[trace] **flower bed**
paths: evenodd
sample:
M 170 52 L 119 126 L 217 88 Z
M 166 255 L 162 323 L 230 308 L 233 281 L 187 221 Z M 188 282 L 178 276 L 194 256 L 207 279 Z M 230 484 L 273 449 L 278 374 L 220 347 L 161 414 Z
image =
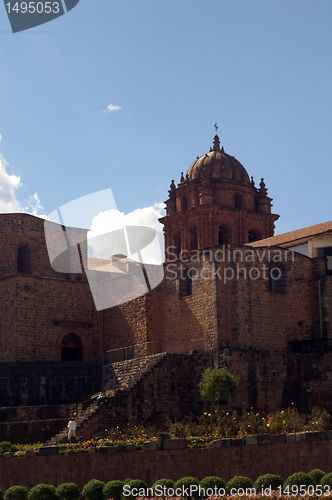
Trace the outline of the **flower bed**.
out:
M 221 409 L 212 411 L 206 411 L 197 419 L 187 417 L 180 421 L 170 423 L 162 431 L 167 433 L 172 438 L 181 438 L 186 440 L 187 446 L 191 448 L 204 447 L 209 447 L 213 441 L 226 438 L 246 438 L 257 435 L 277 435 L 304 432 L 322 432 L 331 429 L 331 417 L 325 409 L 315 409 L 308 415 L 301 415 L 293 405 L 290 408 L 267 414 L 256 412 L 252 409 L 237 413 Z M 104 431 L 104 437 L 96 437 L 71 444 L 67 443 L 58 445 L 60 453 L 82 453 L 87 452 L 89 448 L 107 448 L 125 446 L 134 449 L 142 449 L 147 441 L 151 443 L 157 443 L 159 431 L 154 428 L 135 426 L 125 429 L 114 428 Z M 7 442 L 0 443 L 0 454 L 11 453 L 17 456 L 24 456 L 28 452 L 37 452 L 43 447 L 43 443 L 25 444 L 14 444 Z

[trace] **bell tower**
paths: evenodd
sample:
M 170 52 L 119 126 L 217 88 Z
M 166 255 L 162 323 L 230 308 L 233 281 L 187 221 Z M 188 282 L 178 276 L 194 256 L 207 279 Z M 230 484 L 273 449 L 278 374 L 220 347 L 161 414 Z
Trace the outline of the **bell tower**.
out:
M 272 200 L 269 196 L 263 177 L 257 188 L 253 178 L 249 178 L 247 171 L 239 161 L 225 152 L 221 146 L 219 136 L 215 134 L 212 146 L 207 153 L 197 158 L 189 167 L 186 174 L 182 173 L 178 184 L 171 180 L 168 198 L 166 202 L 166 215 L 159 220 L 164 226 L 166 259 L 174 258 L 174 254 L 179 255 L 180 251 L 186 251 L 201 250 L 222 245 L 231 245 L 238 246 L 272 236 L 274 232 L 274 225 L 279 216 L 272 213 Z

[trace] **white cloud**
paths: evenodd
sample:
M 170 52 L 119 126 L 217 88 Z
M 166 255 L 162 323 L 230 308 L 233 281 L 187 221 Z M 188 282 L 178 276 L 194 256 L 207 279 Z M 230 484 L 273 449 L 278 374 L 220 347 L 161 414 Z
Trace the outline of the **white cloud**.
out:
M 41 203 L 40 197 L 38 193 L 35 193 L 29 197 L 25 211 L 35 216 L 41 217 L 45 218 L 45 216 L 41 215 L 41 211 L 43 207 Z
M 42 207 L 38 193 L 35 193 L 27 199 L 26 204 L 22 204 L 18 197 L 18 191 L 22 186 L 21 177 L 17 175 L 10 173 L 8 168 L 9 164 L 6 158 L 0 153 L 0 213 L 28 213 L 40 217 L 45 217 L 41 212 Z M 1 133 L 0 135 L 0 141 L 1 139 Z
M 128 213 L 124 213 L 117 209 L 111 209 L 100 213 L 92 219 L 91 228 L 89 235 L 89 245 L 92 256 L 102 258 L 109 258 L 109 239 L 105 235 L 105 240 L 95 237 L 112 232 L 125 226 L 147 226 L 156 230 L 156 237 L 154 241 L 143 250 L 142 254 L 145 263 L 160 264 L 163 260 L 164 250 L 162 224 L 157 220 L 164 215 L 164 203 L 157 203 L 152 206 L 136 209 Z M 132 255 L 129 257 L 136 260 L 137 255 Z
M 106 109 L 107 110 L 105 111 L 110 113 L 120 111 L 122 108 L 122 106 L 114 104 L 109 104 Z
M 21 181 L 20 177 L 13 174 L 9 174 L 7 169 L 8 163 L 4 156 L 0 154 L 0 212 L 10 213 L 11 212 L 18 212 L 22 211 L 21 205 L 17 198 L 17 191 L 21 186 Z
M 0 142 L 2 142 L 3 137 L 1 133 L 0 134 Z

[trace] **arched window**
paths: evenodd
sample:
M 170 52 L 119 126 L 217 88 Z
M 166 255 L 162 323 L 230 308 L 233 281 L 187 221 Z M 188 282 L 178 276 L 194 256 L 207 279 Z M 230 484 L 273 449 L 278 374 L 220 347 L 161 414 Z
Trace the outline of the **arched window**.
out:
M 237 209 L 242 209 L 243 207 L 243 198 L 241 194 L 240 193 L 236 193 L 234 196 L 234 208 Z
M 79 336 L 73 333 L 68 333 L 63 339 L 61 345 L 61 361 L 82 361 L 82 345 Z
M 23 245 L 17 249 L 17 272 L 20 273 L 29 274 L 31 271 L 31 259 L 30 250 L 28 246 L 27 245 Z
M 254 242 L 259 240 L 262 239 L 261 233 L 259 231 L 255 230 L 250 230 L 248 234 L 248 242 Z
M 232 243 L 232 233 L 230 228 L 226 226 L 222 226 L 219 228 L 218 237 L 218 244 L 221 245 L 228 245 Z
M 197 231 L 198 230 L 194 229 L 190 232 L 190 251 L 193 251 L 198 249 L 198 242 Z
M 187 210 L 188 206 L 188 201 L 187 196 L 182 196 L 181 201 L 181 211 L 183 211 Z

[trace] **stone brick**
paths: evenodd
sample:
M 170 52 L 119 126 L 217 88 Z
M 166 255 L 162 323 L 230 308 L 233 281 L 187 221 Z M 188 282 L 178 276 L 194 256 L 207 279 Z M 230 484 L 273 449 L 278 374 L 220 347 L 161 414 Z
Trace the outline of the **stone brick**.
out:
M 59 448 L 56 446 L 51 446 L 49 447 L 43 447 L 39 449 L 39 455 L 42 456 L 58 455 L 59 453 Z
M 187 444 L 185 439 L 165 439 L 163 443 L 163 449 L 165 450 L 184 449 L 187 447 Z
M 143 446 L 144 450 L 155 451 L 158 449 L 158 443 L 150 441 L 146 441 L 148 442 L 144 442 Z

